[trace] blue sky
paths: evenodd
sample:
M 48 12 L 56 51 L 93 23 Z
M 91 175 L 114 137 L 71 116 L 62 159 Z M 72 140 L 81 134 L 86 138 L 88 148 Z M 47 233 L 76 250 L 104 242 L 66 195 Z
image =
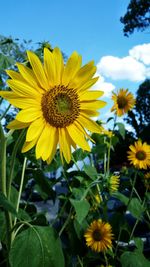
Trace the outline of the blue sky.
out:
M 98 85 L 100 89 L 105 91 L 105 99 L 109 104 L 111 91 L 122 87 L 129 88 L 134 94 L 139 85 L 146 78 L 150 77 L 150 36 L 147 31 L 143 32 L 136 32 L 128 38 L 123 36 L 123 26 L 120 22 L 120 17 L 125 14 L 128 5 L 130 0 L 82 0 L 57 0 L 53 1 L 49 0 L 28 0 L 24 1 L 14 0 L 1 1 L 1 13 L 0 20 L 1 30 L 0 34 L 6 36 L 11 36 L 22 40 L 24 39 L 28 40 L 32 38 L 33 44 L 44 41 L 49 41 L 53 47 L 59 46 L 64 53 L 68 56 L 75 50 L 81 54 L 83 58 L 83 64 L 93 59 L 98 66 L 98 74 L 102 76 L 101 81 Z M 108 106 L 104 109 L 107 113 Z

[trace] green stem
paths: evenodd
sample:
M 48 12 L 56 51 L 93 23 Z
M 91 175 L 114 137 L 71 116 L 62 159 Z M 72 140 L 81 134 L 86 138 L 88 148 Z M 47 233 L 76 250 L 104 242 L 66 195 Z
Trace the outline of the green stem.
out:
M 67 218 L 59 232 L 59 235 L 60 237 L 62 233 L 66 227 L 70 219 L 71 215 L 71 209 L 70 212 Z
M 77 259 L 78 257 L 78 261 L 81 267 L 83 267 L 83 263 L 80 258 L 78 254 Z
M 136 182 L 137 174 L 137 170 L 136 170 L 133 181 L 132 186 L 132 188 L 131 192 L 128 202 L 127 207 L 127 209 L 131 201 L 134 191 L 135 184 Z
M 19 210 L 19 206 L 22 192 L 24 180 L 25 171 L 27 159 L 25 156 L 24 161 L 22 171 L 21 179 L 19 191 L 17 203 L 16 208 L 16 209 L 17 214 Z M 17 219 L 15 216 L 14 225 L 15 226 Z
M 11 185 L 13 177 L 15 164 L 16 156 L 18 149 L 23 139 L 25 134 L 25 130 L 23 130 L 20 134 L 16 142 L 12 153 L 12 157 L 10 165 L 10 173 L 8 177 L 7 184 L 7 188 L 8 200 L 10 200 L 11 190 Z
M 104 251 L 104 255 L 106 266 L 108 266 L 108 260 L 105 252 Z
M 1 123 L 0 125 L 0 129 L 1 145 L 1 164 L 0 162 L 1 166 L 1 187 L 2 193 L 6 196 L 7 196 L 6 189 L 6 149 L 7 139 L 6 139 Z
M 1 120 L 4 118 L 11 106 L 11 105 L 10 103 L 4 112 L 0 117 L 0 121 Z

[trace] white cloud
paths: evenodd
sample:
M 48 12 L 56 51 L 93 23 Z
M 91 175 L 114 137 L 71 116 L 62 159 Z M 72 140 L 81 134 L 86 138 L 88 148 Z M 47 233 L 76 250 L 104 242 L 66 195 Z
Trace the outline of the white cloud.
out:
M 104 92 L 103 98 L 104 97 L 110 97 L 112 92 L 115 88 L 115 86 L 111 83 L 105 82 L 105 81 L 104 77 L 100 76 L 98 72 L 97 72 L 95 76 L 97 77 L 98 76 L 100 77 L 96 83 L 96 84 L 93 85 L 92 89 L 95 90 L 100 90 Z
M 102 76 L 108 77 L 114 80 L 127 80 L 135 82 L 139 82 L 144 80 L 147 75 L 147 73 L 145 65 L 142 63 L 137 61 L 137 60 L 130 56 L 127 56 L 122 58 L 111 56 L 103 56 L 97 65 L 98 71 L 99 74 L 100 72 Z
M 134 47 L 130 50 L 129 51 L 129 55 L 135 59 L 142 62 L 147 65 L 149 65 L 150 63 L 150 43 L 146 44 L 138 45 Z

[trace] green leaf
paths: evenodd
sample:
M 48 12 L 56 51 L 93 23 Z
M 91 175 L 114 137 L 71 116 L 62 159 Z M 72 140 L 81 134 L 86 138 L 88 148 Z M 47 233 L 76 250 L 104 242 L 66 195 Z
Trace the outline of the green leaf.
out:
M 135 252 L 124 252 L 121 256 L 121 261 L 122 267 L 146 267 L 150 266 L 150 261 L 147 260 L 142 253 L 137 250 L 133 251 Z
M 114 198 L 115 197 L 120 200 L 120 201 L 126 205 L 128 204 L 129 198 L 124 195 L 123 194 L 119 192 L 115 192 L 114 194 Z
M 142 253 L 144 247 L 143 240 L 142 239 L 137 237 L 138 238 L 134 238 L 134 241 L 136 246 L 138 250 Z
M 12 203 L 9 201 L 8 200 L 2 192 L 0 192 L 0 206 L 2 206 L 2 208 L 6 211 L 8 211 L 16 215 L 17 215 L 16 211 Z
M 118 130 L 123 139 L 125 139 L 125 127 L 123 123 L 122 123 L 119 122 L 115 124 L 118 126 Z
M 63 252 L 62 253 L 61 243 L 59 238 L 56 234 L 53 228 L 48 226 L 43 227 L 37 226 L 33 226 L 17 235 L 12 245 L 10 252 L 9 260 L 10 260 L 11 267 L 21 267 L 19 266 L 25 267 L 29 266 L 36 267 L 65 267 Z
M 3 241 L 6 236 L 6 224 L 4 212 L 0 212 L 0 240 Z
M 96 168 L 93 166 L 89 165 L 85 165 L 84 168 L 85 173 L 93 180 L 97 179 L 98 174 Z
M 139 199 L 135 198 L 133 198 L 133 200 L 132 198 L 128 207 L 128 209 L 135 218 L 140 219 L 138 218 L 142 219 L 142 213 L 143 213 L 145 209 L 140 202 Z
M 84 219 L 87 215 L 89 211 L 90 207 L 90 206 L 89 202 L 85 199 L 81 200 L 78 200 L 70 199 L 71 204 L 72 204 L 75 209 L 77 217 L 77 221 L 78 221 L 80 225 Z

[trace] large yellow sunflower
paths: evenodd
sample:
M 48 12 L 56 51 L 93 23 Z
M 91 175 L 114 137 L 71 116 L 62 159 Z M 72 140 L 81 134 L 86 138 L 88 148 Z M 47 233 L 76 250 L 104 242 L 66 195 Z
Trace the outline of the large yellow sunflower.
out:
M 131 164 L 132 164 L 136 167 L 140 169 L 148 169 L 146 168 L 150 166 L 150 144 L 149 146 L 146 142 L 142 143 L 141 140 L 138 140 L 138 141 L 133 144 L 135 145 L 130 145 L 130 151 L 128 151 L 128 158 Z
M 36 54 L 30 51 L 26 51 L 31 68 L 29 68 L 23 64 L 18 63 L 17 65 L 19 72 L 8 70 L 7 73 L 11 78 L 7 82 L 12 91 L 4 91 L 0 92 L 0 95 L 9 101 L 13 105 L 21 109 L 14 120 L 8 126 L 9 129 L 17 129 L 28 128 L 26 136 L 26 140 L 21 151 L 25 152 L 36 146 L 35 151 L 37 159 L 41 158 L 49 163 L 50 163 L 54 156 L 59 143 L 61 157 L 63 156 L 68 163 L 71 159 L 71 147 L 75 148 L 78 146 L 85 150 L 90 151 L 90 147 L 86 138 L 90 138 L 86 130 L 97 133 L 99 133 L 101 129 L 91 118 L 100 114 L 97 110 L 105 106 L 106 102 L 104 102 L 97 99 L 103 95 L 103 91 L 90 91 L 89 89 L 98 79 L 98 77 L 92 78 L 96 71 L 96 68 L 93 61 L 81 67 L 82 61 L 81 57 L 77 52 L 73 52 L 65 66 L 64 63 L 62 54 L 59 48 L 55 48 L 52 53 L 48 48 L 45 47 L 43 65 Z
M 86 245 L 96 252 L 104 252 L 108 249 L 112 247 L 112 240 L 113 236 L 111 226 L 109 223 L 105 223 L 100 218 L 99 220 L 95 220 L 91 223 L 89 227 L 86 231 L 84 235 L 84 236 L 86 240 Z
M 120 89 L 117 93 L 113 92 L 112 95 L 112 99 L 114 102 L 114 104 L 112 108 L 111 107 L 111 111 L 115 111 L 115 113 L 119 116 L 121 116 L 128 112 L 128 111 L 132 109 L 135 104 L 135 100 L 132 93 L 129 92 L 128 89 Z

